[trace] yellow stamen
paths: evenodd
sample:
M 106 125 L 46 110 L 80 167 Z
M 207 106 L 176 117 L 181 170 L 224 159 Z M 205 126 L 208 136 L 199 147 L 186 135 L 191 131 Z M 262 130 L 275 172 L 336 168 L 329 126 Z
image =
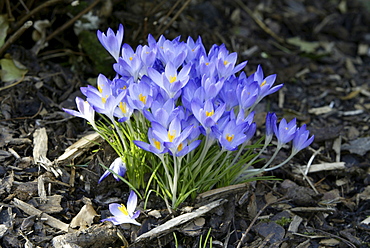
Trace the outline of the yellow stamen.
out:
M 117 208 L 125 215 L 128 216 L 129 215 L 127 210 L 125 206 L 126 205 L 121 204 L 121 206 Z
M 183 145 L 184 144 L 180 143 L 177 148 L 177 151 L 181 151 L 183 149 Z
M 122 89 L 124 90 L 127 89 L 127 86 L 126 85 L 121 88 Z
M 133 57 L 129 57 L 129 60 L 132 61 L 133 59 Z
M 175 76 L 169 76 L 169 82 L 172 83 L 176 81 L 177 77 Z
M 155 139 L 153 137 L 152 141 L 153 140 L 155 147 L 159 150 L 161 150 L 161 143 Z
M 102 102 L 105 104 L 107 99 L 106 97 L 101 97 Z
M 127 113 L 127 104 L 122 102 L 120 102 L 119 105 L 120 110 L 125 114 Z
M 264 86 L 266 84 L 266 80 L 265 80 L 261 83 L 260 87 Z
M 204 64 L 208 66 L 210 63 L 208 62 Z
M 170 142 L 172 142 L 176 135 L 176 130 L 172 130 L 172 134 L 169 130 L 168 133 L 168 138 Z
M 229 63 L 226 59 L 223 63 L 225 64 L 223 65 L 227 65 Z
M 143 101 L 143 104 L 146 104 L 146 97 L 148 96 L 145 96 L 140 93 L 139 95 L 139 99 L 142 103 Z
M 209 117 L 214 115 L 214 111 L 213 110 L 209 112 L 207 110 L 206 112 L 206 116 L 208 116 Z
M 102 87 L 103 86 L 105 85 L 103 85 L 99 86 L 98 84 L 98 89 L 101 94 L 103 90 Z
M 226 136 L 226 140 L 230 142 L 234 139 L 234 133 L 233 135 L 227 134 Z

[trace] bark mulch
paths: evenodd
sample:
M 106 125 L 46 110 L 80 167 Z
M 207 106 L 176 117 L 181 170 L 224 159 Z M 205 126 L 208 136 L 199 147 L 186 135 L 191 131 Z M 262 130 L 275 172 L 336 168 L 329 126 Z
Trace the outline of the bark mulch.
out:
M 370 247 L 370 132 L 369 128 L 370 94 L 370 5 L 368 1 L 330 0 L 229 1 L 225 0 L 205 1 L 85 0 L 81 1 L 59 0 L 8 1 L 0 1 L 0 38 L 7 32 L 5 43 L 0 49 L 1 76 L 0 87 L 0 247 L 211 247 L 229 247 Z M 194 202 L 188 201 L 172 216 L 168 213 L 162 200 L 152 195 L 145 211 L 143 200 L 139 203 L 141 227 L 129 225 L 113 226 L 110 222 L 101 223 L 100 219 L 109 215 L 108 204 L 112 202 L 127 203 L 128 186 L 109 177 L 98 186 L 97 181 L 103 172 L 99 162 L 108 165 L 115 159 L 114 151 L 94 134 L 83 120 L 68 115 L 61 108 L 75 108 L 74 98 L 81 95 L 78 88 L 93 83 L 99 72 L 112 77 L 111 60 L 96 39 L 96 30 L 116 29 L 121 22 L 125 27 L 125 42 L 133 46 L 145 43 L 148 32 L 157 38 L 161 33 L 170 38 L 201 35 L 205 46 L 224 43 L 230 51 L 238 52 L 240 61 L 249 60 L 245 71 L 249 76 L 260 63 L 266 75 L 278 73 L 277 83 L 285 83 L 281 91 L 267 98 L 256 111 L 256 121 L 261 128 L 267 111 L 275 111 L 280 118 L 297 118 L 300 125 L 305 123 L 315 136 L 314 143 L 295 157 L 290 163 L 264 176 L 274 176 L 280 180 L 257 181 L 215 190 L 199 195 Z M 6 80 L 6 64 L 10 61 L 20 62 L 24 67 L 18 80 Z M 288 149 L 276 158 L 276 164 L 290 154 Z M 4 20 L 8 21 L 9 29 L 4 31 Z M 86 142 L 86 134 L 94 142 Z

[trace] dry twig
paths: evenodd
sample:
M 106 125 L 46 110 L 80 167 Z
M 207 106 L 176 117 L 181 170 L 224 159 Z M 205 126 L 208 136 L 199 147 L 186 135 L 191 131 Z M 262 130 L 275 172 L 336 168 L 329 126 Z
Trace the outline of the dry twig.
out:
M 255 15 L 252 10 L 245 5 L 241 0 L 236 0 L 236 3 L 254 20 L 261 29 L 274 38 L 274 39 L 280 43 L 285 43 L 284 39 L 280 37 L 276 34 L 262 21 L 257 17 Z
M 9 37 L 0 49 L 0 56 L 7 50 L 9 46 L 15 42 L 27 29 L 33 25 L 33 23 L 32 21 L 28 21 L 22 25 L 11 37 Z
M 45 41 L 49 41 L 61 32 L 70 26 L 75 22 L 81 17 L 88 12 L 100 2 L 100 0 L 95 0 L 92 4 L 79 13 L 74 17 L 63 25 L 54 31 L 53 33 L 46 37 Z
M 259 211 L 250 224 L 246 230 L 243 234 L 242 237 L 239 242 L 237 246 L 237 248 L 239 248 L 243 245 L 242 244 L 247 236 L 247 235 L 257 220 L 260 215 L 264 212 L 267 207 L 269 207 L 269 206 L 286 199 L 286 197 L 283 197 L 275 201 L 268 203 Z
M 187 6 L 191 1 L 192 0 L 187 0 L 179 10 L 167 24 L 167 25 L 160 30 L 159 35 L 158 34 L 156 38 L 157 40 L 159 36 L 161 34 L 163 34 L 164 33 L 166 29 L 172 25 L 172 24 L 185 9 Z

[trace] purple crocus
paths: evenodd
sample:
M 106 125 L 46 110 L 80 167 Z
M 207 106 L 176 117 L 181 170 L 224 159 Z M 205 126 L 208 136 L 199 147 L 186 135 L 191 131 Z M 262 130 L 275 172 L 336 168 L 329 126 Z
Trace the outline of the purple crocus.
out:
M 252 83 L 244 85 L 238 85 L 236 90 L 236 94 L 240 108 L 241 109 L 246 110 L 252 106 L 256 101 L 260 93 L 260 88 L 257 82 L 256 81 L 252 82 Z
M 144 116 L 151 122 L 156 122 L 160 123 L 163 127 L 168 127 L 169 123 L 178 115 L 180 109 L 175 107 L 174 99 L 172 98 L 171 98 L 164 102 L 164 100 L 158 97 L 156 101 L 153 102 L 150 111 L 143 111 Z
M 195 117 L 202 125 L 206 131 L 206 133 L 209 133 L 211 127 L 214 126 L 219 119 L 223 114 L 225 110 L 225 105 L 224 103 L 219 106 L 215 108 L 211 98 L 205 101 L 204 106 L 196 99 L 192 101 L 191 105 L 192 111 Z
M 272 85 L 275 83 L 276 78 L 276 74 L 270 75 L 265 78 L 264 75 L 262 68 L 259 64 L 256 71 L 256 72 L 247 79 L 252 80 L 258 82 L 260 89 L 259 98 L 258 96 L 257 102 L 259 102 L 263 98 L 268 95 L 272 94 L 279 90 L 283 85 L 284 84 L 280 84 L 275 86 Z
M 127 102 L 129 102 L 126 100 L 130 97 L 126 95 L 118 104 L 119 105 L 115 108 L 113 113 L 115 117 L 118 117 L 118 122 L 124 122 L 130 118 L 134 110 Z
M 93 108 L 91 106 L 87 101 L 85 101 L 79 97 L 75 97 L 77 98 L 75 99 L 78 110 L 78 111 L 67 109 L 63 108 L 64 111 L 69 114 L 74 116 L 86 119 L 93 127 L 96 131 L 97 129 L 97 127 L 94 120 L 95 112 Z
M 99 29 L 97 32 L 97 36 L 99 40 L 104 47 L 114 58 L 117 62 L 120 54 L 122 41 L 123 41 L 124 31 L 123 25 L 121 23 L 117 32 L 116 35 L 113 30 L 109 28 L 107 31 L 107 34 L 102 33 Z
M 293 138 L 292 154 L 296 154 L 297 153 L 308 146 L 312 143 L 314 139 L 314 135 L 312 135 L 309 139 L 309 130 L 306 130 L 306 123 L 299 128 L 297 130 L 294 139 Z
M 178 155 L 178 152 L 184 149 L 184 143 L 183 143 L 189 136 L 193 130 L 193 126 L 188 126 L 183 129 L 181 124 L 181 120 L 177 117 L 175 117 L 170 123 L 168 128 L 164 128 L 163 126 L 158 123 L 154 122 L 152 122 L 153 133 L 154 139 L 155 137 L 158 141 L 163 142 L 164 146 L 170 150 L 172 154 Z M 179 156 L 185 155 L 181 153 Z
M 117 174 L 113 174 L 113 176 L 118 182 L 120 179 L 117 175 L 121 176 L 122 178 L 125 174 L 127 169 L 126 170 L 126 165 L 123 163 L 121 158 L 119 157 L 115 159 L 111 165 L 110 164 L 109 170 L 106 170 L 100 178 L 98 182 L 99 183 L 110 174 L 111 174 L 111 170 L 112 171 Z
M 217 81 L 215 77 L 207 77 L 204 75 L 203 75 L 201 80 L 201 84 L 204 89 L 205 95 L 205 99 L 208 99 L 216 97 L 222 88 L 224 84 L 225 79 L 218 80 Z
M 278 142 L 278 147 L 280 147 L 289 142 L 295 137 L 296 131 L 297 129 L 296 124 L 296 120 L 295 118 L 288 123 L 287 122 L 283 117 L 278 126 L 273 126 L 274 132 L 277 138 Z
M 141 111 L 145 108 L 150 108 L 151 105 L 155 96 L 155 92 L 154 88 L 150 85 L 150 79 L 146 76 L 145 76 L 139 81 L 141 82 L 130 84 L 129 89 L 128 88 L 130 97 L 127 98 L 128 102 L 132 108 L 133 108 L 137 109 Z
M 270 113 L 269 111 L 266 116 L 266 122 L 265 124 L 266 128 L 266 132 L 265 143 L 270 143 L 273 137 L 274 131 L 276 129 L 277 117 L 275 113 Z
M 230 111 L 239 104 L 238 98 L 236 95 L 236 90 L 239 83 L 239 79 L 232 75 L 224 82 L 223 86 L 220 91 L 218 97 L 221 101 L 225 102 L 226 106 L 226 111 Z M 245 73 L 243 72 L 242 71 L 241 75 Z
M 218 137 L 217 137 L 222 148 L 226 150 L 233 151 L 237 149 L 239 145 L 245 142 L 247 137 L 244 133 L 244 130 L 249 127 L 248 123 L 244 123 L 237 125 L 235 119 L 231 119 L 226 125 L 224 129 L 220 132 L 218 132 Z
M 153 132 L 153 128 L 149 128 L 148 131 L 148 136 L 149 144 L 145 142 L 141 141 L 136 141 L 138 140 L 133 141 L 135 145 L 136 145 L 142 149 L 153 153 L 158 156 L 160 156 L 160 155 L 168 152 L 168 150 L 164 145 L 164 141 L 154 137 Z
M 124 204 L 120 204 L 116 203 L 109 204 L 109 209 L 113 217 L 109 217 L 105 219 L 101 220 L 101 222 L 107 221 L 111 221 L 114 225 L 118 225 L 126 223 L 128 223 L 140 226 L 141 224 L 135 220 L 140 215 L 140 211 L 135 211 L 135 210 L 137 206 L 137 195 L 131 190 L 128 198 L 127 205 L 127 209 Z
M 119 107 L 120 103 L 123 99 L 127 93 L 127 91 L 122 91 L 116 96 L 114 96 L 112 90 L 111 85 L 111 81 L 104 76 L 105 75 L 100 74 L 97 81 L 98 85 L 98 89 L 91 86 L 86 87 L 82 88 L 83 92 L 87 97 L 87 100 L 97 112 L 105 115 L 112 121 L 114 121 L 114 117 L 117 107 Z
M 166 91 L 166 92 L 170 98 L 177 98 L 179 95 L 181 88 L 183 88 L 187 83 L 189 79 L 189 75 L 188 75 L 191 68 L 191 64 L 187 64 L 181 69 L 179 73 L 178 73 L 176 68 L 170 61 L 167 65 L 166 63 L 165 71 L 161 74 L 156 70 L 152 68 L 147 68 L 149 77 L 153 80 L 153 82 Z
M 118 59 L 118 63 L 114 64 L 113 67 L 115 71 L 119 74 L 124 77 L 133 77 L 134 81 L 136 82 L 141 75 L 140 75 L 143 65 L 143 63 L 141 59 L 141 54 L 142 46 L 138 46 L 135 53 L 134 50 L 127 44 L 123 44 L 122 49 L 122 56 Z

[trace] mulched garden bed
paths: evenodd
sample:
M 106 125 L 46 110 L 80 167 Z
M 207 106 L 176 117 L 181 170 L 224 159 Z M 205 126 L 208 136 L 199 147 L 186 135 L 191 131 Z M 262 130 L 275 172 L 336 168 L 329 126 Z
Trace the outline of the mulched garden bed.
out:
M 79 1 L 57 0 L 11 1 L 7 0 L 0 3 L 0 13 L 10 23 L 5 43 L 0 49 L 1 66 L 0 99 L 1 104 L 0 125 L 0 247 L 209 247 L 212 238 L 212 247 L 370 247 L 370 152 L 369 124 L 370 98 L 370 7 L 368 1 L 332 0 L 228 1 L 224 0 L 206 1 L 130 1 Z M 112 76 L 111 59 L 96 39 L 96 30 L 116 29 L 121 22 L 125 27 L 125 42 L 133 46 L 145 43 L 149 32 L 156 38 L 163 33 L 168 39 L 201 35 L 205 46 L 224 43 L 229 50 L 238 52 L 239 61 L 249 60 L 244 72 L 250 75 L 260 63 L 266 75 L 278 73 L 277 82 L 285 84 L 282 90 L 263 101 L 256 110 L 255 122 L 262 128 L 266 112 L 273 111 L 281 118 L 297 118 L 300 125 L 305 123 L 316 139 L 311 146 L 298 154 L 290 163 L 265 175 L 274 176 L 280 180 L 258 181 L 217 189 L 200 195 L 193 201 L 186 202 L 175 213 L 169 214 L 162 200 L 152 194 L 145 210 L 143 200 L 138 203 L 142 213 L 138 219 L 142 226 L 123 225 L 114 227 L 110 222 L 101 223 L 100 219 L 109 216 L 108 204 L 114 202 L 126 203 L 129 191 L 126 185 L 109 177 L 99 185 L 97 181 L 104 171 L 99 164 L 109 165 L 116 157 L 113 150 L 93 133 L 84 121 L 66 114 L 61 108 L 75 108 L 75 96 L 81 96 L 80 87 L 93 83 L 99 73 Z M 10 61 L 20 62 L 24 67 L 18 80 L 8 80 L 3 64 Z M 288 149 L 276 158 L 276 164 L 290 155 Z M 0 23 L 0 33 L 4 31 L 4 24 Z M 87 135 L 95 142 L 87 142 Z

